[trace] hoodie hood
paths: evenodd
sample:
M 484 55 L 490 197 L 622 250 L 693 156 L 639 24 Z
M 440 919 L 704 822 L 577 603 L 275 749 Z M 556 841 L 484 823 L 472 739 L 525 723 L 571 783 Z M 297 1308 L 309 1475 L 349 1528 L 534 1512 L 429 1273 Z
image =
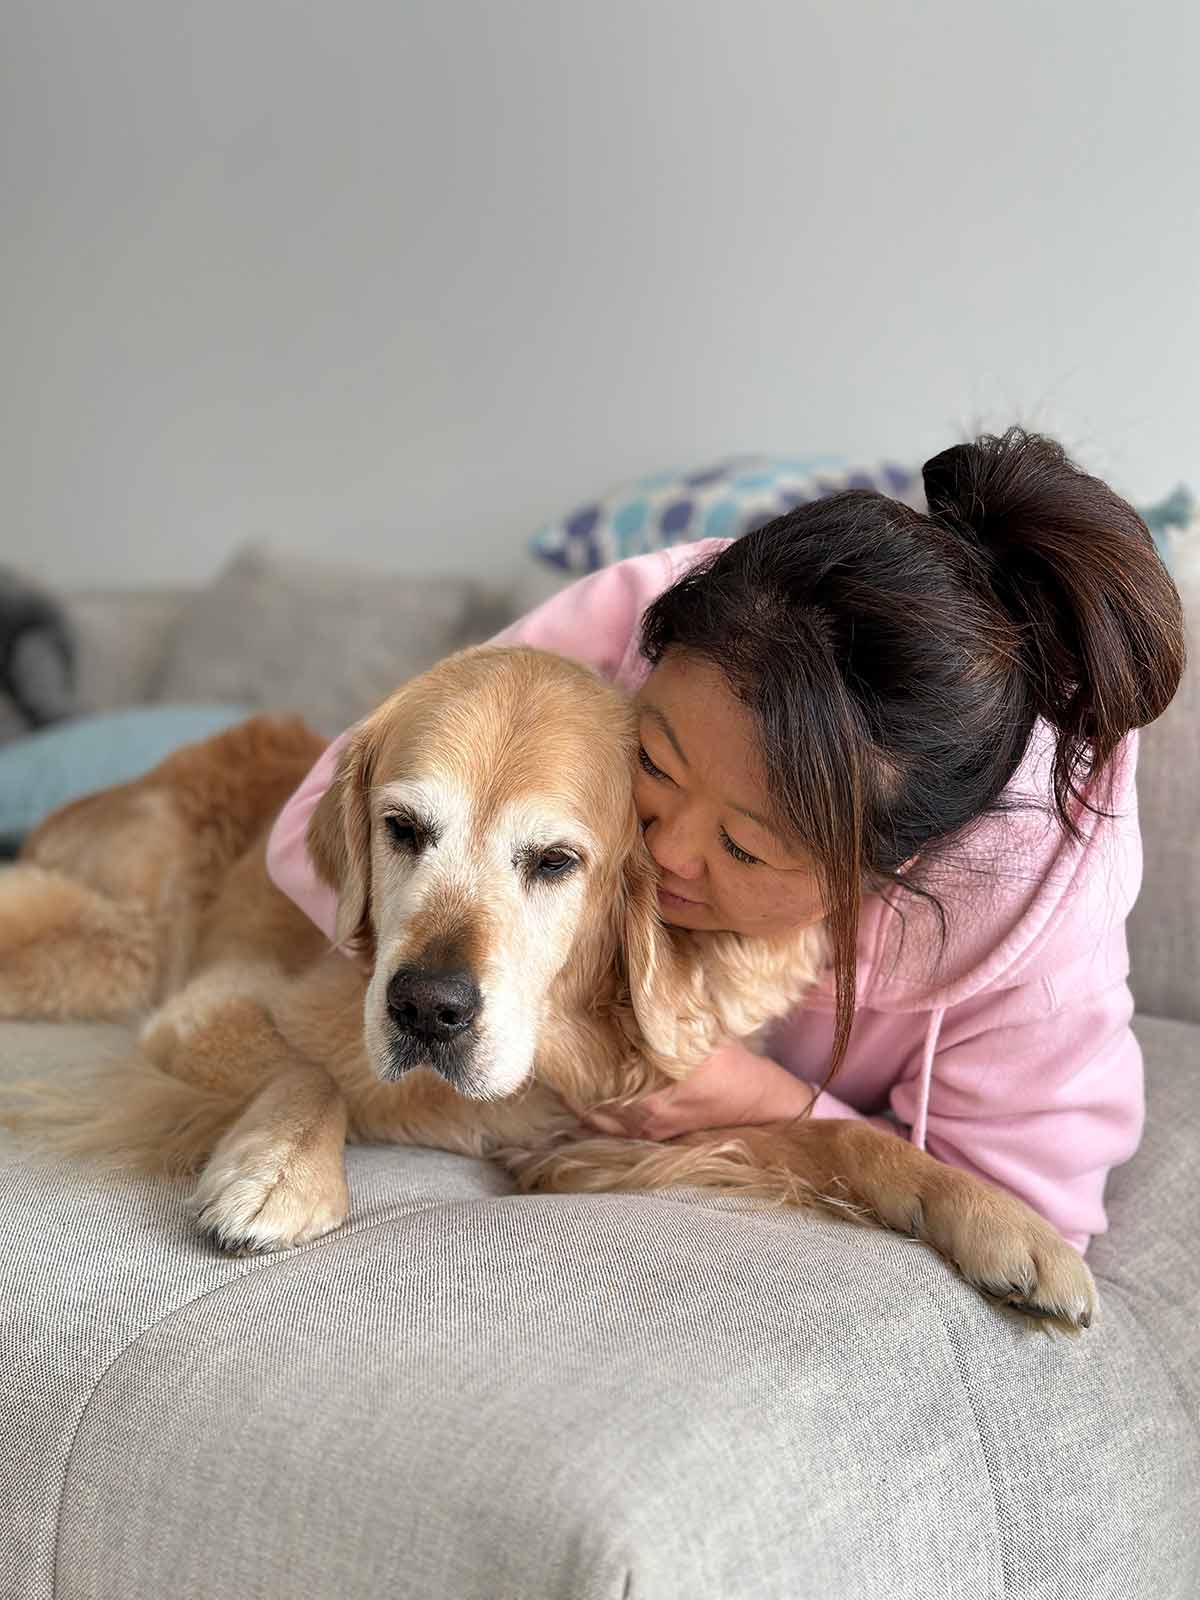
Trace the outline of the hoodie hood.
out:
M 1135 785 L 1137 734 L 1124 740 L 1110 767 L 1111 787 L 1094 799 L 1098 812 L 1075 806 L 1078 841 L 1066 835 L 1052 806 L 1054 731 L 1039 723 L 1022 766 L 1006 791 L 1006 810 L 984 819 L 956 849 L 939 858 L 920 880 L 920 887 L 938 899 L 945 917 L 944 927 L 933 905 L 914 896 L 902 896 L 898 908 L 873 896 L 864 903 L 858 948 L 857 1005 L 878 1013 L 923 1014 L 926 1019 L 911 1117 L 911 1143 L 925 1150 L 935 1059 L 949 1008 L 1020 986 L 1045 984 L 1052 1004 L 1063 1004 L 1072 990 L 1122 982 L 1128 974 L 1125 941 L 1111 938 L 1136 900 L 1142 874 Z M 828 973 L 802 1004 L 834 1009 L 832 974 Z
M 1129 912 L 1141 882 L 1141 853 L 1135 785 L 1137 734 L 1124 739 L 1110 766 L 1111 792 L 1104 796 L 1100 814 L 1076 806 L 1079 842 L 1064 833 L 1051 803 L 1055 733 L 1040 722 L 1020 769 L 1005 793 L 1007 810 L 984 819 L 962 842 L 915 881 L 939 902 L 945 915 L 945 939 L 936 908 L 914 895 L 901 894 L 893 907 L 874 896 L 864 902 L 858 949 L 858 1005 L 885 1012 L 941 1011 L 983 994 L 1045 979 L 1087 960 L 1111 960 L 1109 929 Z M 833 1005 L 832 974 L 827 974 L 810 999 Z

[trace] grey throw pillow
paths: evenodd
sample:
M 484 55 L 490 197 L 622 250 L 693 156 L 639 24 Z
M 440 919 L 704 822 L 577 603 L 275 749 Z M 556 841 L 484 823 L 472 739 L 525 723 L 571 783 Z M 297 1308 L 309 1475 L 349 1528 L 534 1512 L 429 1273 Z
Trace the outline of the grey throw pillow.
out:
M 182 613 L 195 597 L 194 589 L 73 591 L 66 600 L 78 641 L 80 702 L 83 711 L 100 712 L 138 705 L 154 699 L 169 648 Z
M 479 585 L 463 578 L 418 578 L 297 556 L 259 544 L 241 549 L 211 586 L 185 606 L 154 698 L 169 702 L 239 703 L 257 709 L 299 712 L 317 731 L 330 738 L 368 712 L 402 682 L 451 652 L 487 638 L 508 620 L 507 607 Z

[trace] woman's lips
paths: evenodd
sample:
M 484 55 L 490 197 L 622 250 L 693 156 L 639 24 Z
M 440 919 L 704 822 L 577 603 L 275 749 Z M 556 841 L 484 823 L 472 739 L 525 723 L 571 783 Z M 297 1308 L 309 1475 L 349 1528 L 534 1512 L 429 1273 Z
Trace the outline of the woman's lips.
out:
M 658 893 L 661 900 L 669 906 L 701 908 L 705 903 L 701 901 L 672 892 L 660 884 L 658 888 Z

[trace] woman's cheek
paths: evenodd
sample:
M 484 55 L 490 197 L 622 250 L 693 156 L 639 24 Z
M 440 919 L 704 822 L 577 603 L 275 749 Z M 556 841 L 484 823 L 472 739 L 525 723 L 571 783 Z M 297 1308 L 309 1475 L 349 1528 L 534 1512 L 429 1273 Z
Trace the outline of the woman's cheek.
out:
M 819 920 L 822 914 L 820 899 L 815 882 L 809 878 L 803 886 L 791 882 L 761 881 L 755 892 L 749 884 L 739 885 L 736 903 L 730 906 L 740 927 L 747 933 L 777 934 L 809 925 Z
M 752 884 L 744 882 L 727 888 L 721 902 L 732 926 L 742 933 L 767 935 L 777 933 L 788 926 L 786 907 L 781 903 L 782 897 L 776 887 L 760 883 L 757 892 Z

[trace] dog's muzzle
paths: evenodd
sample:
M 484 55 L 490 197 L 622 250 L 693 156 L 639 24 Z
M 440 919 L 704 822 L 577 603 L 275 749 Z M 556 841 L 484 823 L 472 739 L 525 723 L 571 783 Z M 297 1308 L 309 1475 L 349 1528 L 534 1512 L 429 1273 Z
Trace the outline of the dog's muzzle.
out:
M 423 1042 L 446 1043 L 462 1035 L 474 1022 L 483 1004 L 478 986 L 467 972 L 434 972 L 412 968 L 399 968 L 389 981 L 387 992 L 388 1009 L 394 1028 Z
M 387 1063 L 381 1075 L 394 1080 L 417 1067 L 430 1067 L 463 1093 L 471 1093 L 473 1055 L 479 1039 L 474 1027 L 484 1004 L 479 986 L 469 973 L 402 966 L 392 975 L 387 987 L 387 1006 L 392 1035 Z

